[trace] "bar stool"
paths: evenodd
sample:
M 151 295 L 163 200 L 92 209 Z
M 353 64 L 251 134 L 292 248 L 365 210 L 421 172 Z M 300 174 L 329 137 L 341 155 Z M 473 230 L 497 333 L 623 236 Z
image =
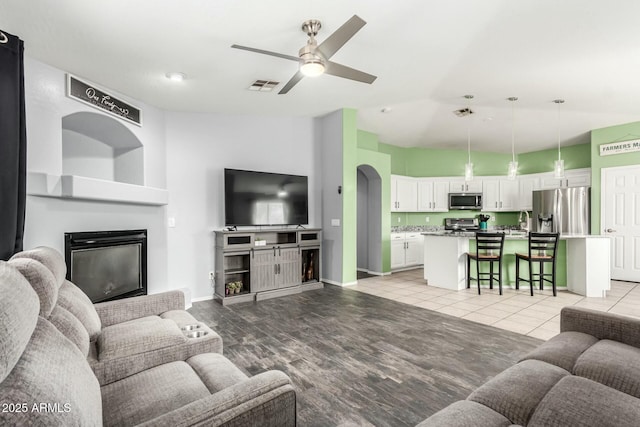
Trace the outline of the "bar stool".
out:
M 528 254 L 516 253 L 516 289 L 519 289 L 519 281 L 528 282 L 530 286 L 531 296 L 534 296 L 533 287 L 534 279 L 538 279 L 540 290 L 543 290 L 543 283 L 547 282 L 552 284 L 553 296 L 557 296 L 556 287 L 556 271 L 557 245 L 559 237 L 559 233 L 542 233 L 530 232 L 529 237 Z M 520 260 L 529 262 L 529 278 L 527 279 L 520 277 Z M 544 263 L 552 263 L 552 271 L 549 273 L 544 273 Z M 539 263 L 539 273 L 533 273 L 533 267 L 534 263 Z
M 476 232 L 476 253 L 467 253 L 467 288 L 470 288 L 470 284 L 471 280 L 476 280 L 478 285 L 478 294 L 481 293 L 480 289 L 481 281 L 488 280 L 490 289 L 493 289 L 493 282 L 497 280 L 500 294 L 502 296 L 502 259 L 505 234 L 500 233 Z M 470 275 L 470 268 L 472 259 L 476 261 L 476 271 L 477 275 L 474 279 Z M 489 272 L 480 272 L 480 264 L 483 262 L 489 262 Z M 496 274 L 494 271 L 494 263 L 498 262 L 498 269 Z

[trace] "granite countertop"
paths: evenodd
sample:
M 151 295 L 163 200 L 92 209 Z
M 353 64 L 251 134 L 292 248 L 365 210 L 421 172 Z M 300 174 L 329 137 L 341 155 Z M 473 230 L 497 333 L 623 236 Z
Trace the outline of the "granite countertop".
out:
M 459 232 L 454 232 L 442 230 L 437 231 L 427 231 L 420 233 L 426 236 L 460 237 L 465 238 L 474 238 L 476 233 L 471 231 Z M 505 240 L 528 240 L 528 232 L 517 230 L 489 230 L 496 232 L 505 232 Z M 610 238 L 609 236 L 597 235 L 571 234 L 560 235 L 560 240 L 590 238 Z

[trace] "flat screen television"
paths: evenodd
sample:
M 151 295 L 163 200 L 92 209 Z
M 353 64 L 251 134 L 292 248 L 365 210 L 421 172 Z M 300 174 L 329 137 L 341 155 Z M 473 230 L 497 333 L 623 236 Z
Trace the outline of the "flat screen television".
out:
M 308 224 L 308 178 L 303 176 L 232 169 L 224 169 L 225 200 L 225 226 L 236 226 L 289 225 L 299 225 Z

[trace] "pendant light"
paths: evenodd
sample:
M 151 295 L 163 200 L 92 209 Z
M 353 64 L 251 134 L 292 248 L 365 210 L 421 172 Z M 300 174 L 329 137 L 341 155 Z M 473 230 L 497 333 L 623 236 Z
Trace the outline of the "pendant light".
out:
M 468 161 L 465 165 L 465 181 L 469 181 L 473 180 L 473 164 L 471 161 L 471 153 L 470 149 L 471 137 L 471 121 L 470 123 L 472 113 L 471 108 L 471 100 L 475 97 L 472 95 L 466 95 L 464 96 L 468 101 L 468 112 L 469 116 L 468 118 L 469 122 L 467 127 L 468 157 Z
M 517 175 L 518 163 L 515 159 L 515 112 L 514 103 L 519 99 L 516 97 L 510 97 L 506 98 L 511 102 L 512 106 L 512 130 L 511 141 L 512 157 L 512 161 L 508 165 L 508 169 L 507 178 L 510 180 L 515 180 Z
M 566 102 L 562 99 L 557 99 L 553 101 L 557 107 L 557 134 L 558 154 L 558 158 L 554 164 L 554 178 L 564 178 L 564 161 L 561 157 L 560 140 L 560 105 Z

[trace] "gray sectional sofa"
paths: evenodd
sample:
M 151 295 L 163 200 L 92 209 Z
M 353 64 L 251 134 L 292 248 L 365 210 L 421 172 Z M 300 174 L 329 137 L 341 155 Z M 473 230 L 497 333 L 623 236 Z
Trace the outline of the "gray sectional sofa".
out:
M 181 292 L 172 292 L 93 305 L 83 292 L 65 279 L 66 267 L 60 254 L 48 247 L 16 254 L 9 262 L 0 262 L 0 404 L 0 425 L 76 425 L 89 426 L 112 425 L 186 426 L 197 425 L 251 426 L 294 426 L 296 422 L 296 395 L 288 377 L 280 371 L 270 371 L 249 377 L 222 355 L 222 340 L 217 334 L 184 310 L 184 297 Z
M 520 362 L 497 375 L 472 393 L 466 400 L 456 402 L 436 413 L 421 423 L 419 427 L 443 426 L 454 427 L 519 425 L 524 426 L 640 426 L 640 320 L 592 310 L 574 307 L 564 307 L 561 312 L 561 333 L 543 344 L 523 358 Z

